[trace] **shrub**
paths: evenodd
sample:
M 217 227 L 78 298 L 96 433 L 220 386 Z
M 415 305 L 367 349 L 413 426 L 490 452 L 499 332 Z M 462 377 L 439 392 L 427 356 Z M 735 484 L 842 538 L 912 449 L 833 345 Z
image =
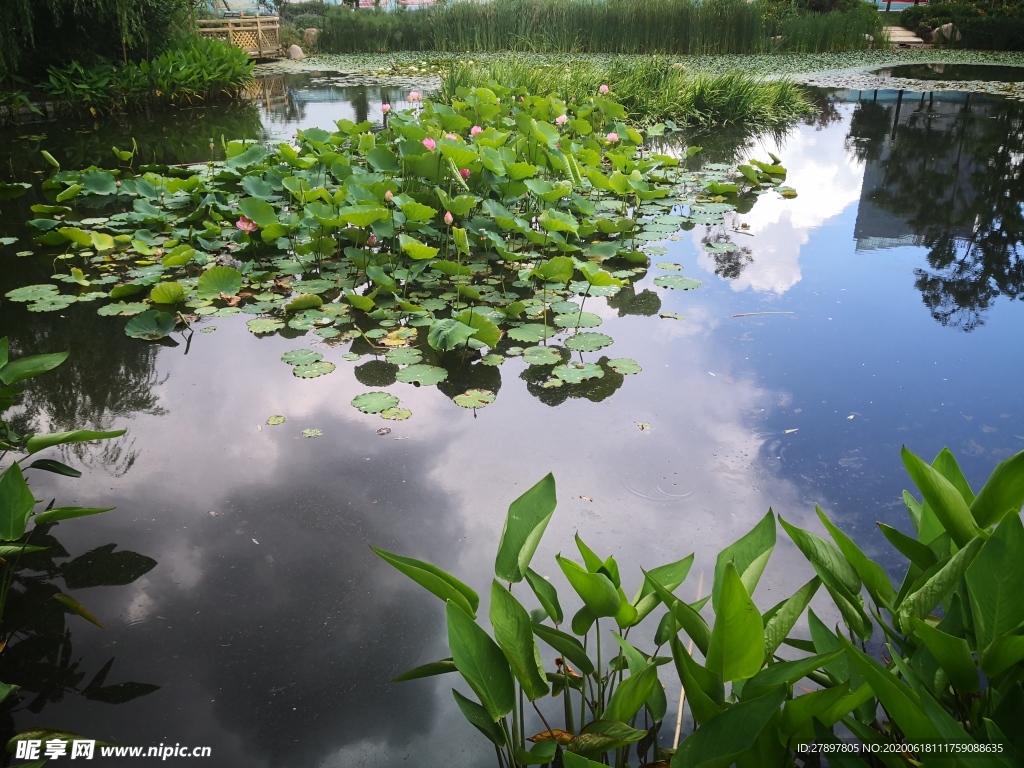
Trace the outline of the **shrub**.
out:
M 937 28 L 951 22 L 962 33 L 962 40 L 951 44 L 961 47 L 991 50 L 1024 50 L 1024 6 L 965 2 L 961 0 L 951 0 L 936 2 L 927 6 L 917 6 L 906 9 L 900 15 L 901 24 L 924 37 Z
M 300 30 L 311 28 L 323 29 L 324 25 L 324 17 L 321 15 L 303 14 L 294 17 L 290 22 L 292 26 Z

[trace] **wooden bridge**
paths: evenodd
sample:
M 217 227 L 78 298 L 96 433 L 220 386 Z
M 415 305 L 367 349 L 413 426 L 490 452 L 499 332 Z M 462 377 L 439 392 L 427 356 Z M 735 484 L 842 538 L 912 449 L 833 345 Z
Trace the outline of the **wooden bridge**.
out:
M 201 36 L 219 39 L 247 51 L 252 58 L 281 57 L 283 53 L 280 41 L 280 22 L 278 16 L 241 16 L 199 20 L 199 32 Z

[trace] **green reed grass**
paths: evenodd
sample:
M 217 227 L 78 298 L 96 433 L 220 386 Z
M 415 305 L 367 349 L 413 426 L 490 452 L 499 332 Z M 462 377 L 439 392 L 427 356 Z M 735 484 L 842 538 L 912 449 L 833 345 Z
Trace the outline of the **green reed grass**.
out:
M 681 125 L 702 125 L 742 123 L 771 126 L 814 113 L 814 108 L 798 85 L 785 80 L 765 81 L 755 76 L 735 71 L 722 74 L 691 73 L 665 56 L 621 58 L 604 64 L 577 58 L 544 65 L 514 57 L 502 57 L 475 64 L 463 62 L 452 63 L 443 75 L 441 98 L 451 102 L 459 88 L 484 86 L 492 82 L 533 94 L 552 94 L 569 103 L 581 103 L 597 93 L 601 84 L 609 84 L 616 99 L 625 106 L 632 121 L 647 124 L 670 119 Z
M 777 50 L 808 52 L 868 48 L 864 35 L 880 32 L 880 21 L 862 9 L 826 14 L 794 14 L 779 22 L 769 22 L 762 4 L 736 0 L 492 0 L 488 2 L 461 0 L 424 10 L 389 12 L 332 8 L 325 17 L 321 46 L 325 52 L 344 53 L 397 50 L 469 52 L 514 50 L 557 53 L 689 54 L 758 53 Z

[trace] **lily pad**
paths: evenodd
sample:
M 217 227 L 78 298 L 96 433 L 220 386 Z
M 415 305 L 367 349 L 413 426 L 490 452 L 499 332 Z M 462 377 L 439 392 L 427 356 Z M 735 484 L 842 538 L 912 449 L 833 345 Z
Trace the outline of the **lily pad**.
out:
M 634 360 L 630 358 L 616 358 L 607 361 L 607 365 L 614 371 L 620 374 L 627 375 L 640 373 L 642 370 L 641 366 Z
M 351 402 L 353 406 L 363 413 L 370 414 L 380 413 L 390 408 L 394 408 L 398 405 L 399 401 L 397 397 L 386 392 L 378 391 L 361 394 L 355 397 Z
M 58 287 L 52 284 L 39 284 L 37 285 L 31 285 L 11 290 L 5 294 L 8 299 L 17 302 L 31 302 L 51 296 L 58 293 Z
M 660 262 L 655 265 L 657 268 L 669 271 L 679 271 L 683 269 L 682 265 L 677 263 L 669 262 Z
M 200 333 L 207 334 L 215 332 L 218 328 L 215 326 L 208 326 L 200 329 Z
M 557 315 L 554 319 L 555 324 L 563 328 L 583 328 L 596 327 L 602 324 L 602 320 L 598 315 L 587 312 L 573 312 L 571 313 Z
M 527 343 L 534 343 L 554 336 L 556 332 L 555 329 L 539 324 L 528 324 L 509 329 L 507 336 L 516 341 Z
M 318 429 L 306 429 L 302 431 L 302 436 L 306 438 L 314 438 L 318 437 L 323 436 L 323 432 Z
M 65 309 L 76 301 L 76 297 L 64 294 L 55 294 L 40 299 L 33 303 L 28 305 L 27 310 L 34 312 L 40 312 L 59 311 Z
M 129 337 L 152 341 L 161 339 L 173 332 L 175 325 L 175 319 L 173 315 L 155 310 L 149 310 L 134 317 L 126 323 L 125 332 Z
M 436 366 L 425 364 L 415 364 L 402 369 L 396 374 L 396 378 L 399 382 L 428 386 L 436 384 L 447 379 L 448 373 L 446 369 Z
M 267 419 L 266 424 L 271 426 L 283 424 L 286 420 L 286 417 L 282 415 L 273 415 Z
M 476 409 L 485 407 L 494 401 L 496 396 L 493 392 L 483 389 L 470 389 L 463 393 L 455 396 L 453 399 L 455 403 L 461 407 L 469 409 Z
M 257 318 L 247 321 L 247 328 L 254 334 L 259 335 L 271 333 L 283 328 L 285 324 L 282 320 L 271 318 Z
M 381 417 L 388 420 L 405 420 L 411 417 L 412 413 L 410 410 L 398 407 L 391 407 L 380 412 Z
M 662 275 L 653 280 L 654 284 L 660 287 L 681 290 L 693 290 L 701 285 L 700 281 L 678 275 Z
M 603 378 L 604 372 L 598 364 L 590 363 L 581 364 L 579 363 L 568 363 L 570 364 L 556 366 L 552 371 L 553 376 L 567 383 L 574 384 L 579 383 L 592 378 Z
M 281 357 L 282 361 L 294 366 L 314 363 L 323 360 L 323 355 L 312 350 L 306 349 L 295 349 L 284 353 Z
M 527 363 L 532 366 L 537 366 L 552 365 L 561 362 L 561 356 L 555 348 L 540 346 L 534 346 L 524 350 L 522 356 Z
M 397 365 L 414 365 L 421 362 L 422 358 L 422 353 L 419 349 L 411 348 L 395 348 L 387 351 L 385 358 L 388 362 Z
M 314 330 L 314 334 L 322 338 L 327 339 L 334 338 L 340 335 L 342 333 L 338 329 L 331 327 L 325 327 Z
M 499 366 L 505 359 L 503 355 L 495 353 L 491 353 L 483 357 L 480 362 L 482 365 L 491 366 Z
M 613 339 L 605 334 L 590 332 L 583 332 L 575 335 L 566 340 L 565 345 L 571 350 L 585 352 L 591 352 L 599 350 L 613 343 Z
M 347 361 L 355 361 L 359 360 L 361 356 L 356 353 L 349 352 L 344 354 L 342 358 Z
M 130 303 L 120 302 L 112 304 L 104 305 L 97 310 L 97 314 L 103 316 L 114 316 L 118 315 L 125 316 L 129 316 L 136 315 L 147 310 L 150 306 L 143 302 L 134 302 Z
M 302 378 L 313 378 L 333 372 L 336 366 L 332 363 L 320 360 L 320 361 L 296 365 L 293 369 L 293 375 Z

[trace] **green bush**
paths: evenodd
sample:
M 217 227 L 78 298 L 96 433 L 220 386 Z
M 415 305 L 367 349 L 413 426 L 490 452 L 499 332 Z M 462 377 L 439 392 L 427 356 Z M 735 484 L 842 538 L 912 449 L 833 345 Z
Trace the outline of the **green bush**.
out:
M 300 30 L 311 28 L 323 29 L 324 25 L 324 17 L 321 15 L 303 14 L 294 17 L 290 21 L 291 25 Z
M 952 23 L 962 33 L 962 41 L 949 43 L 960 47 L 990 50 L 1024 50 L 1024 5 L 973 3 L 960 0 L 933 3 L 926 6 L 917 6 L 906 9 L 900 15 L 901 24 L 925 38 L 935 29 L 947 23 Z

